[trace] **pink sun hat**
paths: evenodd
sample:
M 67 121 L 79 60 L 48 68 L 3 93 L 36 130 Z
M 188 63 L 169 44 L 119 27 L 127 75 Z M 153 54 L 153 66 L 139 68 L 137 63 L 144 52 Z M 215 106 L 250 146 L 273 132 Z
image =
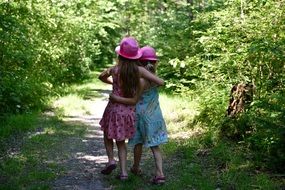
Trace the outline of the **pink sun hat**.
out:
M 144 46 L 144 47 L 140 49 L 141 54 L 142 52 L 142 57 L 141 55 L 140 60 L 145 61 L 149 60 L 150 61 L 157 61 L 158 59 L 155 51 L 154 48 L 153 48 L 149 46 Z
M 127 58 L 128 59 L 139 59 L 141 57 L 142 53 L 141 53 L 139 45 L 135 38 L 131 37 L 126 37 L 122 39 L 119 46 L 116 47 L 115 52 L 123 57 Z

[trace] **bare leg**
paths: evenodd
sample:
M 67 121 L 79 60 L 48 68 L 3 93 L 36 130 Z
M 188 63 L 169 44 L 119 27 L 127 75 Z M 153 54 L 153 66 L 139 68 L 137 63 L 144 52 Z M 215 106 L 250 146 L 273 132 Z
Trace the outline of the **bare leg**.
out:
M 125 176 L 129 175 L 127 173 L 126 165 L 127 155 L 127 150 L 126 145 L 124 140 L 122 141 L 116 141 L 117 146 L 118 150 L 118 154 L 120 165 L 121 172 L 121 176 Z
M 104 131 L 104 142 L 106 151 L 108 158 L 108 162 L 105 168 L 101 170 L 101 174 L 107 175 L 111 174 L 111 173 L 116 167 L 116 162 L 114 158 L 113 149 L 113 139 L 109 139 L 108 140 L 107 135 Z
M 154 146 L 150 148 L 152 149 L 150 150 L 152 150 L 155 161 L 156 170 L 155 174 L 156 173 L 155 175 L 160 177 L 164 177 L 164 175 L 162 167 L 162 157 L 159 146 Z
M 115 163 L 114 154 L 113 147 L 114 149 L 113 140 L 114 139 L 108 139 L 107 135 L 104 131 L 104 142 L 106 150 L 106 151 L 108 158 L 108 165 L 113 164 Z
M 132 169 L 134 172 L 139 172 L 140 163 L 142 154 L 142 144 L 140 143 L 141 144 L 136 144 L 133 151 L 134 151 L 134 163 Z

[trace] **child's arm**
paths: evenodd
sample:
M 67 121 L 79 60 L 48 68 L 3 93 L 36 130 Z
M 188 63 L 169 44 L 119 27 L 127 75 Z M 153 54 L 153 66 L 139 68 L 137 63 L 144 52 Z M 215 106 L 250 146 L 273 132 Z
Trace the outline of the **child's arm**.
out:
M 139 70 L 141 77 L 142 77 L 151 81 L 155 83 L 160 86 L 164 85 L 164 80 L 158 77 L 147 70 L 143 67 L 139 66 Z
M 108 84 L 113 84 L 113 80 L 110 78 L 112 70 L 112 67 L 111 67 L 107 69 L 100 74 L 98 78 L 103 82 L 107 83 Z
M 140 85 L 138 91 L 135 95 L 134 97 L 130 98 L 126 98 L 122 97 L 112 94 L 110 94 L 109 99 L 113 102 L 122 103 L 120 104 L 134 105 L 139 101 L 140 97 L 143 92 L 146 85 L 146 83 L 144 79 L 142 77 L 140 80 Z

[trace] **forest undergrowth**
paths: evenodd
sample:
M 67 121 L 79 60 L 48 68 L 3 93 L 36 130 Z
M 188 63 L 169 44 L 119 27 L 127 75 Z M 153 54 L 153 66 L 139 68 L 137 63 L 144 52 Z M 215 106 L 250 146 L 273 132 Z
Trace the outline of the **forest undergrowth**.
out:
M 169 142 L 162 146 L 164 161 L 164 169 L 168 180 L 164 186 L 154 186 L 149 181 L 153 175 L 154 164 L 150 149 L 145 149 L 142 162 L 143 175 L 139 177 L 130 174 L 130 179 L 123 183 L 115 179 L 115 173 L 107 177 L 98 175 L 108 186 L 114 189 L 232 189 L 284 189 L 284 176 L 256 167 L 251 152 L 241 143 L 237 143 L 218 138 L 218 134 L 208 128 L 197 119 L 201 116 L 199 104 L 197 99 L 171 95 L 161 91 L 160 96 L 160 102 L 167 125 L 169 136 Z M 82 148 L 80 143 L 71 143 L 72 139 L 83 140 L 87 127 L 83 124 L 68 124 L 64 120 L 67 116 L 78 115 L 92 116 L 93 110 L 90 101 L 102 101 L 107 98 L 102 96 L 97 90 L 109 92 L 108 87 L 98 81 L 95 72 L 94 79 L 75 85 L 67 90 L 66 95 L 52 100 L 52 109 L 53 116 L 44 116 L 40 114 L 29 114 L 18 116 L 13 116 L 2 125 L 13 126 L 15 130 L 2 133 L 1 149 L 0 172 L 1 189 L 51 189 L 54 181 L 71 169 L 60 166 L 60 161 L 70 159 L 73 150 Z M 128 166 L 132 164 L 132 152 L 129 147 Z M 5 144 L 2 142 L 11 142 Z

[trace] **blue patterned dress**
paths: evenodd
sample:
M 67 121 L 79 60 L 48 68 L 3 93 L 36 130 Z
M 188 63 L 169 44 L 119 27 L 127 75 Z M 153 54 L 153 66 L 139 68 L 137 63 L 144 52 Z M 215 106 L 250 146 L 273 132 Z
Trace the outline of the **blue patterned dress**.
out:
M 161 110 L 159 103 L 159 95 L 157 87 L 152 87 L 145 91 L 142 95 L 139 101 L 136 105 L 136 118 L 135 125 L 136 131 L 134 137 L 128 140 L 130 145 L 135 145 L 141 143 L 146 147 L 150 147 L 159 145 L 168 141 L 168 137 L 165 122 Z

